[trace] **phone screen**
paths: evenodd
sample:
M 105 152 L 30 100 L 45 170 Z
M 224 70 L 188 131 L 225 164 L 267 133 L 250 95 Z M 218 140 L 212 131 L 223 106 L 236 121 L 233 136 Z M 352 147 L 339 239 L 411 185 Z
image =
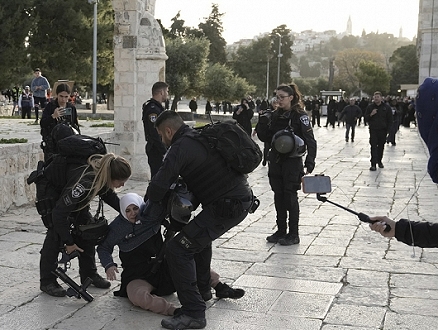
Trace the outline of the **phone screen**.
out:
M 302 188 L 304 193 L 327 193 L 331 192 L 331 180 L 329 176 L 319 175 L 315 175 L 317 176 L 306 176 L 302 177 Z

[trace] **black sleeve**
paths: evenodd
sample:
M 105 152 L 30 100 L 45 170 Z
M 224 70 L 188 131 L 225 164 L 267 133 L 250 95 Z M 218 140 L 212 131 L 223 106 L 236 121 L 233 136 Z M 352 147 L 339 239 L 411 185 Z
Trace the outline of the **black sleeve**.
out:
M 300 116 L 301 130 L 303 139 L 306 144 L 307 148 L 307 155 L 304 163 L 306 168 L 309 173 L 313 172 L 315 166 L 315 162 L 317 151 L 317 143 L 314 137 L 313 130 L 311 126 L 310 121 L 306 113 Z
M 111 189 L 109 190 L 108 190 L 102 194 L 99 194 L 99 195 L 105 203 L 109 205 L 115 210 L 118 212 L 120 212 L 120 201 L 118 195 Z
M 46 106 L 43 111 L 42 116 L 40 121 L 41 133 L 43 137 L 51 132 L 53 128 L 57 124 L 57 120 L 52 118 L 52 115 L 57 106 L 54 102 L 49 102 Z
M 67 106 L 72 108 L 72 125 L 79 133 L 80 135 L 80 128 L 78 120 L 78 116 L 76 107 L 72 104 L 67 104 L 69 105 Z
M 155 121 L 156 117 L 160 114 L 161 110 L 155 105 L 151 102 L 143 105 L 142 119 L 144 128 L 145 137 L 147 142 L 155 146 L 161 153 L 163 156 L 166 152 L 166 149 L 155 127 Z
M 66 186 L 63 190 L 52 212 L 52 218 L 55 231 L 59 235 L 62 242 L 68 245 L 72 245 L 74 241 L 70 233 L 70 221 L 69 217 L 72 212 L 78 211 L 81 206 L 89 202 L 87 195 L 92 182 L 88 179 L 84 178 L 77 182 L 81 174 L 81 171 L 77 170 L 72 173 Z
M 438 247 L 438 223 L 422 222 L 418 222 L 410 221 L 406 219 L 401 219 L 396 223 L 395 232 L 395 236 L 397 240 L 409 245 L 412 245 L 412 237 L 413 236 L 415 246 L 426 248 L 434 248 Z M 411 236 L 411 229 L 413 234 Z
M 369 123 L 370 117 L 370 113 L 372 112 L 374 104 L 372 103 L 368 105 L 365 111 L 364 118 L 365 116 L 366 121 L 368 121 Z

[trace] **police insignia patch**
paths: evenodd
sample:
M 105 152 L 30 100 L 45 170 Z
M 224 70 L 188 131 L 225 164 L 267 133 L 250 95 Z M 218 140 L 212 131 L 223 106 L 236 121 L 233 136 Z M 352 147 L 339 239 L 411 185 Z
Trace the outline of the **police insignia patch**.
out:
M 79 184 L 77 184 L 72 190 L 72 197 L 74 198 L 78 198 L 84 194 L 85 193 L 85 189 L 83 185 Z
M 309 126 L 310 125 L 310 121 L 308 116 L 307 115 L 305 116 L 301 116 L 300 119 L 302 123 L 306 126 Z
M 157 114 L 155 113 L 153 113 L 149 115 L 149 120 L 153 123 L 155 122 L 157 118 Z

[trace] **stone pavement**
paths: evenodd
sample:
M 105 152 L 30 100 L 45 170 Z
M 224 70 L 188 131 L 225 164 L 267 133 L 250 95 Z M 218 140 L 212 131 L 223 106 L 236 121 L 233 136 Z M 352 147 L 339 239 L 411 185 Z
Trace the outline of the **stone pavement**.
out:
M 214 242 L 212 267 L 219 272 L 224 282 L 246 289 L 246 295 L 239 300 L 217 299 L 208 302 L 207 329 L 349 330 L 356 329 L 427 330 L 438 329 L 438 250 L 415 248 L 382 237 L 359 222 L 356 216 L 330 204 L 318 202 L 315 195 L 299 194 L 301 209 L 300 232 L 301 244 L 294 246 L 283 246 L 267 243 L 265 238 L 275 230 L 275 210 L 267 176 L 267 168 L 261 166 L 248 177 L 254 191 L 261 201 L 261 207 L 236 227 Z M 95 300 L 90 303 L 74 298 L 53 298 L 39 291 L 39 253 L 44 237 L 44 228 L 34 208 L 28 206 L 0 216 L 0 277 L 0 329 L 62 329 L 66 330 L 89 329 L 160 329 L 161 316 L 134 307 L 125 299 L 112 296 L 118 285 L 116 280 L 108 290 L 89 288 Z M 397 147 L 386 146 L 384 160 L 385 168 L 370 173 L 368 130 L 361 125 L 356 131 L 356 142 L 344 142 L 344 128 L 328 129 L 323 127 L 314 129 L 319 146 L 315 173 L 324 173 L 332 178 L 333 191 L 327 197 L 332 201 L 370 215 L 388 215 L 397 219 L 407 216 L 411 219 L 436 221 L 438 191 L 426 172 L 427 151 L 415 128 L 401 128 L 397 138 Z M 148 183 L 130 180 L 120 193 L 133 191 L 143 195 Z M 77 260 L 73 262 L 69 275 L 78 281 Z M 111 219 L 117 214 L 106 206 L 105 210 L 107 218 Z M 176 294 L 168 299 L 177 302 Z M 104 276 L 104 270 L 99 266 L 99 272 Z

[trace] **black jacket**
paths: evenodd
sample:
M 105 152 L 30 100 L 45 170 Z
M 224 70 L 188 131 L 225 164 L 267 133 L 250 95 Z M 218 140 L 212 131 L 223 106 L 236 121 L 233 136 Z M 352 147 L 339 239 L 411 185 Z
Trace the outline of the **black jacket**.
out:
M 70 224 L 72 223 L 76 225 L 81 224 L 86 224 L 91 217 L 89 204 L 91 202 L 87 195 L 92 183 L 94 176 L 91 166 L 88 166 L 87 172 L 91 174 L 85 176 L 80 180 L 81 175 L 84 170 L 84 166 L 79 166 L 76 164 L 70 165 L 67 170 L 69 175 L 68 181 L 66 185 L 63 189 L 60 197 L 57 201 L 52 213 L 52 218 L 54 229 L 59 236 L 62 242 L 71 246 L 74 242 L 70 232 Z M 117 195 L 112 189 L 104 189 L 97 194 L 115 210 L 120 212 L 119 199 Z
M 45 106 L 40 123 L 41 130 L 41 134 L 43 138 L 43 140 L 47 138 L 51 133 L 53 129 L 59 122 L 57 119 L 52 118 L 52 114 L 53 114 L 56 108 L 60 107 L 58 102 L 55 98 Z M 71 108 L 71 116 L 65 116 L 61 119 L 68 122 L 80 133 L 80 131 L 77 113 L 76 107 L 71 103 L 68 102 L 64 108 Z
M 383 102 L 380 103 L 380 105 L 376 105 L 373 101 L 367 108 L 365 114 L 365 118 L 368 122 L 369 128 L 374 130 L 383 129 L 389 132 L 392 124 L 392 110 L 388 105 Z M 377 113 L 372 116 L 370 115 L 373 109 L 377 109 Z
M 294 110 L 286 111 L 280 108 L 273 112 L 272 113 L 272 118 L 267 133 L 268 141 L 272 141 L 273 136 L 279 131 L 287 128 L 290 124 L 295 134 L 299 136 L 305 143 L 307 147 L 307 155 L 304 164 L 310 174 L 312 172 L 315 166 L 315 162 L 317 150 L 317 143 L 314 137 L 312 127 L 308 115 L 303 111 L 298 112 Z
M 235 109 L 233 113 L 233 119 L 235 119 L 244 129 L 251 137 L 252 129 L 252 125 L 251 120 L 254 114 L 254 112 L 248 105 L 245 109 L 245 107 L 246 106 L 240 105 L 235 108 Z M 237 114 L 237 111 L 242 107 L 244 107 L 244 108 L 240 114 Z
M 414 241 L 414 245 L 425 248 L 434 248 L 438 247 L 438 223 L 422 222 L 418 222 L 410 221 L 406 219 L 401 219 L 396 223 L 395 232 L 395 236 L 397 240 L 409 245 L 412 245 L 412 238 L 413 235 Z M 411 227 L 412 229 L 412 235 L 411 237 Z
M 357 119 L 361 117 L 362 112 L 360 108 L 358 106 L 354 105 L 347 105 L 342 111 L 340 115 L 339 120 L 342 120 L 343 117 L 345 117 L 345 122 L 348 124 L 355 124 Z
M 222 157 L 217 150 L 206 147 L 201 141 L 194 137 L 198 132 L 184 124 L 175 134 L 170 147 L 164 158 L 163 163 L 158 172 L 152 178 L 147 190 L 147 196 L 151 201 L 159 202 L 163 200 L 172 184 L 173 184 L 180 175 L 188 187 L 201 204 L 207 205 L 221 198 L 230 197 L 234 197 L 238 198 L 252 195 L 247 180 L 246 175 L 242 174 L 228 168 L 226 162 Z
M 162 142 L 160 137 L 155 127 L 155 123 L 156 119 L 160 113 L 164 111 L 163 105 L 154 99 L 152 97 L 150 100 L 143 104 L 142 111 L 142 119 L 144 128 L 145 138 L 148 144 L 150 144 L 158 150 L 164 155 L 166 151 L 166 149 Z

